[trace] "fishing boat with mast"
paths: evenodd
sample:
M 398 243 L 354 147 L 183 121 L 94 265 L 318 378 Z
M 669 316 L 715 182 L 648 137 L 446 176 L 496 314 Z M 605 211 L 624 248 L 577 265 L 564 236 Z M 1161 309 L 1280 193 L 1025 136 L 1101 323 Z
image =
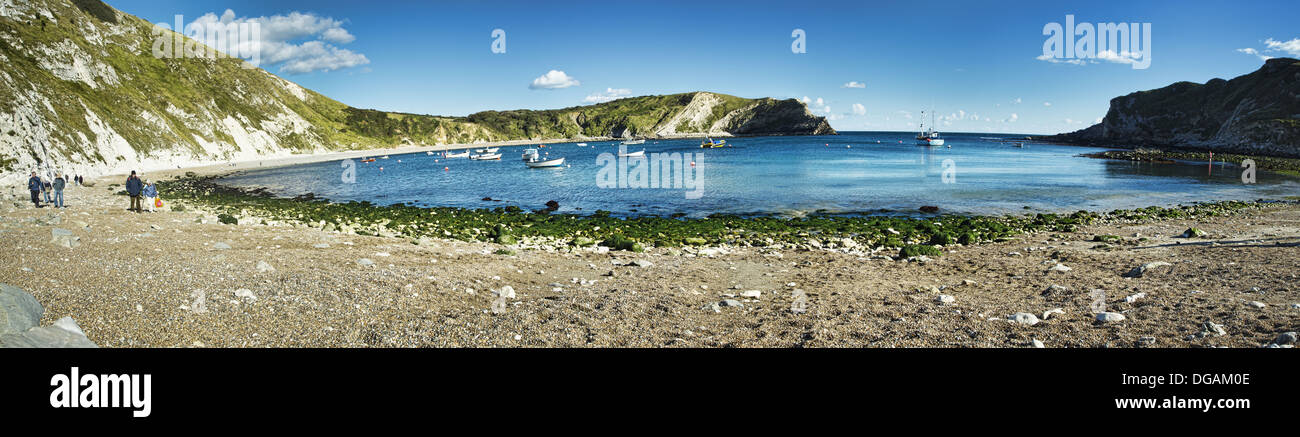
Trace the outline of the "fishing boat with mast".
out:
M 922 112 L 920 131 L 916 137 L 917 145 L 924 146 L 943 146 L 946 142 L 933 127 L 935 123 L 934 118 L 934 112 L 931 110 L 932 120 L 930 129 L 927 133 L 925 129 L 924 120 L 924 110 Z

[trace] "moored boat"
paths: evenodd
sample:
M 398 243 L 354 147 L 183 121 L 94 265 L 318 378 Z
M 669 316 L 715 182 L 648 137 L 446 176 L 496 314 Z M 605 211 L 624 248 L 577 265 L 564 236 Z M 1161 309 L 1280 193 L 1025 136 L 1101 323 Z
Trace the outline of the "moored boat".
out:
M 623 145 L 637 145 L 644 144 L 646 140 L 642 139 L 637 139 L 633 140 L 627 140 L 620 143 Z
M 934 123 L 933 119 L 934 115 L 932 110 L 932 124 L 930 130 L 926 133 L 924 125 L 924 110 L 922 113 L 921 130 L 916 137 L 917 145 L 926 146 L 943 146 L 946 142 L 937 131 L 935 131 L 933 127 Z
M 618 156 L 621 157 L 640 157 L 644 156 L 645 152 L 645 150 L 640 150 L 642 151 L 623 153 L 619 153 Z
M 472 155 L 468 157 L 472 160 L 500 160 L 502 154 L 496 153 L 484 153 L 482 154 Z
M 711 137 L 704 141 L 700 144 L 700 148 L 714 148 L 727 147 L 726 140 L 713 140 Z
M 543 159 L 540 155 L 537 149 L 526 149 L 522 156 L 523 162 L 530 168 L 536 168 L 559 167 L 563 165 L 565 160 L 564 158 L 550 159 Z

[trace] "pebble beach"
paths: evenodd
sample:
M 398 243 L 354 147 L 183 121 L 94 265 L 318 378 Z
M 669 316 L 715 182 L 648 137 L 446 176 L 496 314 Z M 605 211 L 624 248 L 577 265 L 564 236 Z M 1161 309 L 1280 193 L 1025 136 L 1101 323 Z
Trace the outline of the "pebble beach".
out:
M 948 247 L 941 257 L 902 260 L 864 247 L 726 247 L 650 248 L 641 253 L 589 248 L 503 250 L 499 244 L 359 235 L 286 224 L 221 224 L 202 204 L 139 214 L 125 211 L 127 199 L 104 178 L 93 187 L 70 187 L 66 209 L 33 208 L 19 192 L 10 193 L 0 218 L 0 280 L 31 293 L 45 308 L 41 326 L 69 316 L 100 347 L 1242 347 L 1289 346 L 1286 335 L 1300 326 L 1300 209 L 1293 202 L 1199 221 L 1173 220 L 1127 225 L 1091 225 L 1070 234 L 1028 233 L 1004 242 Z M 1180 234 L 1191 226 L 1205 231 L 1203 237 L 1185 238 Z M 1092 241 L 1093 235 L 1116 235 L 1108 245 Z M 53 238 L 59 228 L 72 237 Z

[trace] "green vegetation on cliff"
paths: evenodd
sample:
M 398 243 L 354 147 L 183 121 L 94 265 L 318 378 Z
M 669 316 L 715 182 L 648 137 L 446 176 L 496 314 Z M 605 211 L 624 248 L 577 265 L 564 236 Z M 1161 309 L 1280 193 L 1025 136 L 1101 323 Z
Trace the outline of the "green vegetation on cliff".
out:
M 216 161 L 291 151 L 363 149 L 412 144 L 440 144 L 614 136 L 653 136 L 662 131 L 674 135 L 716 132 L 739 134 L 834 134 L 824 118 L 813 115 L 795 100 L 750 99 L 705 92 L 627 98 L 594 105 L 551 110 L 486 111 L 466 116 L 429 116 L 353 108 L 232 58 L 154 57 L 154 48 L 159 48 L 152 22 L 118 11 L 98 0 L 35 0 L 13 4 L 0 18 L 0 114 L 11 115 L 0 119 L 0 162 L 9 167 L 38 166 L 45 162 L 92 165 L 150 161 L 168 155 Z M 186 44 L 173 44 L 172 52 L 194 41 L 181 37 Z M 175 41 L 178 35 L 168 31 L 164 40 Z

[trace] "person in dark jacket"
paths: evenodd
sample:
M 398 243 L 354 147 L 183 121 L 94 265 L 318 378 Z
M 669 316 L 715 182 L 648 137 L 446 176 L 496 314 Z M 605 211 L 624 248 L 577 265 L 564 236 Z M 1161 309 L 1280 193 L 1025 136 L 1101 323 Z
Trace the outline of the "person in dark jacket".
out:
M 57 174 L 52 184 L 54 200 L 54 206 L 57 208 L 64 208 L 64 202 L 63 191 L 66 186 L 66 182 L 62 174 Z
M 52 190 L 51 182 L 47 180 L 42 180 L 42 184 L 45 202 L 48 204 L 52 204 L 51 195 L 51 188 Z
M 42 183 L 38 176 L 37 178 L 36 172 L 32 172 L 29 179 L 28 184 L 29 191 L 31 192 L 31 199 L 37 209 L 41 207 L 40 200 L 40 192 L 42 188 Z
M 141 212 L 141 195 L 143 187 L 142 181 L 140 180 L 135 171 L 132 171 L 125 184 L 127 193 L 130 198 L 130 205 L 128 211 Z

